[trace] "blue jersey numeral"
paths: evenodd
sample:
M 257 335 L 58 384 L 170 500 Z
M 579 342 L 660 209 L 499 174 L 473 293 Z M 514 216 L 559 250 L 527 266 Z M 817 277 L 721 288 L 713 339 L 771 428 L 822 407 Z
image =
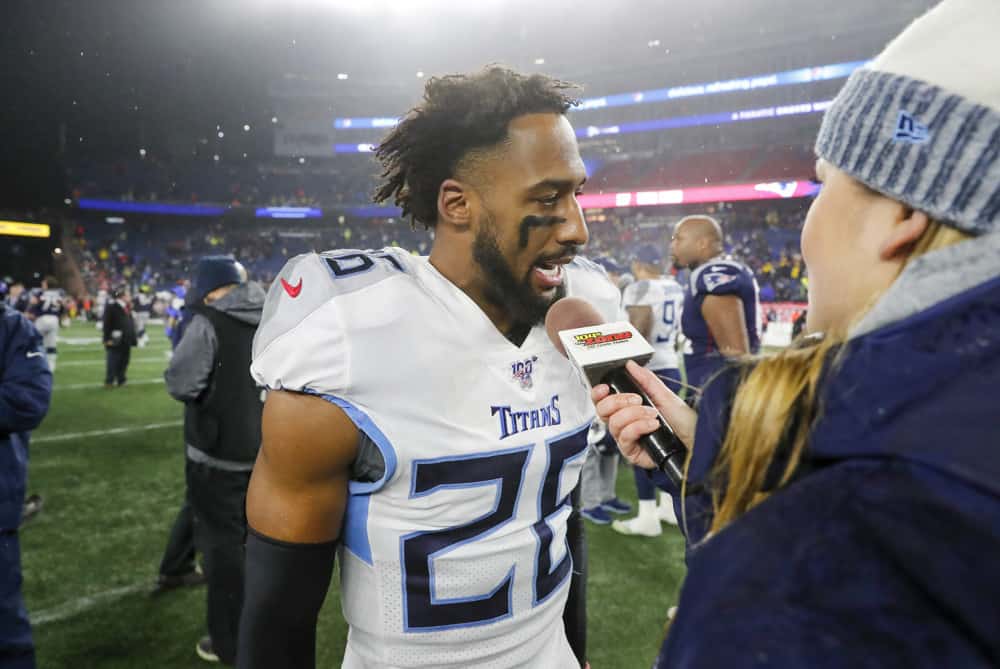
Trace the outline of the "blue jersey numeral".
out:
M 666 300 L 662 306 L 662 321 L 667 327 L 668 334 L 666 336 L 656 335 L 656 343 L 668 342 L 672 339 L 675 320 L 675 305 L 673 300 Z
M 466 524 L 444 530 L 417 533 L 401 538 L 401 553 L 403 569 L 405 627 L 407 631 L 432 631 L 454 627 L 490 623 L 510 615 L 513 568 L 495 590 L 482 596 L 440 601 L 434 597 L 434 559 L 468 542 L 484 538 L 509 521 L 516 514 L 525 468 L 531 448 L 525 448 L 464 458 L 414 462 L 412 498 L 422 497 L 443 489 L 488 486 L 497 486 L 496 502 L 492 511 Z
M 375 264 L 375 260 L 384 260 L 400 271 L 404 271 L 398 260 L 389 254 L 383 253 L 352 253 L 331 257 L 324 258 L 333 273 L 338 278 L 361 273 L 371 270 Z
M 576 458 L 584 456 L 586 452 L 586 436 L 587 430 L 576 432 L 547 443 L 548 464 L 539 495 L 539 513 L 540 519 L 533 527 L 538 543 L 535 574 L 533 603 L 537 605 L 549 597 L 563 582 L 569 575 L 573 563 L 568 548 L 562 559 L 553 565 L 551 559 L 551 552 L 553 533 L 549 523 L 551 517 L 569 505 L 569 491 L 560 497 L 559 484 L 562 472 L 566 464 Z
M 400 544 L 403 584 L 404 629 L 409 632 L 425 632 L 487 624 L 509 617 L 512 613 L 511 599 L 515 567 L 513 562 L 506 576 L 493 590 L 480 595 L 454 599 L 440 599 L 435 596 L 434 560 L 465 544 L 486 538 L 514 518 L 517 513 L 529 456 L 535 446 L 529 446 L 471 456 L 414 462 L 411 499 L 431 495 L 444 489 L 495 486 L 497 492 L 494 507 L 487 513 L 467 523 L 447 529 L 415 533 L 403 537 Z M 549 520 L 568 505 L 569 490 L 560 496 L 559 483 L 565 464 L 585 454 L 587 427 L 546 443 L 547 467 L 537 497 L 538 521 L 531 527 L 538 541 L 534 573 L 534 605 L 539 604 L 556 591 L 569 575 L 571 568 L 569 550 L 556 564 L 552 564 L 551 551 L 554 536 Z

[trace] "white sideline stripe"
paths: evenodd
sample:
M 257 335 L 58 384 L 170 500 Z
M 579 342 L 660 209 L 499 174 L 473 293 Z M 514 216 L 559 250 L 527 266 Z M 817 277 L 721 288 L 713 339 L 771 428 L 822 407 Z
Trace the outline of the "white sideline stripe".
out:
M 102 366 L 106 364 L 106 360 L 85 360 L 61 361 L 57 361 L 57 370 L 62 367 L 73 366 L 91 366 L 100 365 Z M 169 360 L 165 355 L 161 357 L 137 358 L 130 360 L 130 365 L 135 363 L 158 362 L 168 363 Z
M 139 426 L 123 427 L 100 430 L 82 432 L 45 435 L 38 437 L 32 437 L 31 443 L 35 444 L 39 443 L 79 439 L 83 438 L 150 430 L 171 427 L 181 426 L 183 421 L 170 421 L 172 422 L 155 423 Z
M 70 346 L 83 346 L 100 344 L 102 341 L 102 337 L 64 337 L 60 336 L 56 338 L 58 344 L 64 344 Z
M 50 608 L 41 610 L 30 616 L 30 622 L 32 626 L 38 626 L 63 620 L 77 615 L 98 605 L 117 600 L 151 587 L 150 583 L 137 583 L 132 585 L 125 586 L 78 598 Z
M 99 389 L 104 387 L 103 384 L 98 384 L 88 383 L 84 384 L 55 385 L 54 390 L 61 390 Z M 155 378 L 153 379 L 127 380 L 126 389 L 130 386 L 139 385 L 160 384 L 164 383 L 164 378 Z

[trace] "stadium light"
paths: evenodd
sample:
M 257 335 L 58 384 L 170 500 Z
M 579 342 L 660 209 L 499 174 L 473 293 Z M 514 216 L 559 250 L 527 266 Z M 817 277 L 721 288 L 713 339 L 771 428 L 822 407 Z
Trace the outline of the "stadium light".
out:
M 147 152 L 145 148 L 141 148 L 140 147 L 139 152 L 140 157 L 145 157 L 147 154 Z
M 252 127 L 248 124 L 244 124 L 243 127 L 243 131 L 246 132 L 250 132 L 251 128 Z
M 534 63 L 534 64 L 538 65 L 542 65 L 546 63 L 544 58 L 535 58 Z
M 418 71 L 416 74 L 417 78 L 423 78 L 424 76 L 424 72 L 422 71 Z
M 347 80 L 350 76 L 346 73 L 338 73 L 337 75 L 337 79 L 340 80 Z

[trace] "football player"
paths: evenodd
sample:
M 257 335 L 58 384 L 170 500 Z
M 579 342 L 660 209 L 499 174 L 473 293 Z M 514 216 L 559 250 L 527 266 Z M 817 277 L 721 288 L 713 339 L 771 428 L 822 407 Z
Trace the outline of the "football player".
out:
M 47 360 L 51 371 L 55 372 L 57 356 L 57 341 L 58 333 L 65 311 L 66 293 L 60 288 L 54 276 L 47 276 L 42 281 L 41 288 L 28 308 L 37 330 L 42 335 Z
M 133 317 L 136 325 L 138 345 L 141 349 L 146 346 L 149 340 L 146 330 L 151 315 L 154 297 L 151 293 L 151 288 L 147 285 L 143 285 L 133 299 Z
M 722 229 L 718 221 L 708 215 L 687 216 L 676 224 L 671 241 L 671 249 L 675 265 L 679 269 L 690 269 L 691 274 L 685 290 L 685 299 L 681 325 L 684 336 L 689 340 L 691 352 L 685 355 L 685 369 L 688 385 L 699 388 L 723 365 L 725 358 L 758 351 L 760 340 L 760 309 L 757 283 L 751 270 L 743 264 L 724 254 Z
M 636 280 L 623 290 L 623 304 L 632 323 L 654 348 L 654 355 L 645 366 L 652 371 L 675 393 L 681 393 L 679 355 L 676 347 L 684 300 L 684 290 L 673 277 L 663 273 L 664 256 L 659 246 L 652 244 L 645 244 L 637 248 L 631 269 Z M 661 520 L 676 526 L 677 522 L 670 495 L 661 491 L 659 507 L 657 503 L 653 471 L 633 466 L 638 500 L 638 515 L 632 519 L 612 522 L 612 529 L 625 535 L 658 536 L 662 533 Z
M 569 83 L 492 66 L 480 73 L 430 79 L 422 103 L 401 121 L 377 149 L 385 180 L 375 199 L 394 201 L 413 222 L 435 233 L 429 257 L 418 257 L 398 248 L 306 254 L 290 260 L 271 287 L 254 344 L 253 376 L 269 390 L 263 417 L 263 442 L 248 492 L 247 582 L 238 656 L 240 668 L 314 666 L 315 626 L 339 546 L 343 611 L 350 628 L 343 667 L 580 667 L 562 620 L 574 567 L 567 539 L 571 491 L 576 487 L 594 413 L 582 378 L 550 342 L 541 324 L 551 304 L 565 294 L 586 297 L 609 321 L 618 318 L 620 295 L 599 266 L 576 256 L 589 237 L 578 198 L 587 176 L 566 111 L 574 104 Z M 578 638 L 583 619 L 567 625 Z

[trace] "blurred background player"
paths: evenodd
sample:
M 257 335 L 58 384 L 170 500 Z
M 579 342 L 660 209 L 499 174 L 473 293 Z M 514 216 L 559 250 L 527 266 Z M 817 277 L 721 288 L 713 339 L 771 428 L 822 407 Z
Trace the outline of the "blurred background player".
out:
M 620 456 L 616 445 L 605 425 L 600 420 L 595 420 L 588 434 L 588 449 L 579 485 L 581 509 L 581 516 L 594 524 L 605 525 L 612 523 L 611 514 L 626 514 L 632 510 L 631 505 L 618 498 L 616 493 L 617 473 Z M 612 283 L 621 291 L 631 284 L 636 279 L 627 269 L 609 256 L 602 256 L 594 261 L 604 269 Z M 625 320 L 626 316 L 623 311 L 617 319 Z
M 35 297 L 28 310 L 32 316 L 35 326 L 43 338 L 46 356 L 50 369 L 54 372 L 56 368 L 58 332 L 66 312 L 65 305 L 66 296 L 54 276 L 48 276 L 42 281 L 41 289 Z
M 688 385 L 700 389 L 709 377 L 721 368 L 726 358 L 758 352 L 760 341 L 760 311 L 757 283 L 751 270 L 742 263 L 724 254 L 722 229 L 718 221 L 709 216 L 698 215 L 685 217 L 675 226 L 671 243 L 672 254 L 676 268 L 692 270 L 685 288 L 685 298 L 681 324 L 683 333 L 691 345 L 691 353 L 685 355 L 685 370 Z
M 52 374 L 47 364 L 41 335 L 24 316 L 0 301 L 0 667 L 7 669 L 35 669 L 35 660 L 30 624 L 21 592 L 22 582 L 20 548 L 18 531 L 24 510 L 30 432 L 40 424 L 48 410 L 52 388 Z
M 132 347 L 137 344 L 134 322 L 132 318 L 127 288 L 116 288 L 111 293 L 103 314 L 103 340 L 106 352 L 106 363 L 105 388 L 125 386 Z
M 171 344 L 171 352 L 175 349 L 181 340 L 188 317 L 186 302 L 190 288 L 186 280 L 171 288 L 172 296 L 165 311 L 165 333 Z
M 194 544 L 204 558 L 207 593 L 207 635 L 196 643 L 196 652 L 203 660 L 235 664 L 239 619 L 243 601 L 243 544 L 245 533 L 243 503 L 261 438 L 261 392 L 249 374 L 253 334 L 260 320 L 265 294 L 256 282 L 248 282 L 245 269 L 230 256 L 209 256 L 199 260 L 188 306 L 192 316 L 165 373 L 168 393 L 184 405 L 184 435 L 186 447 L 186 497 L 193 515 Z M 174 575 L 182 586 L 198 580 L 192 563 L 180 559 L 182 572 Z
M 149 339 L 146 330 L 151 314 L 154 298 L 148 285 L 142 285 L 132 300 L 133 312 L 137 333 L 137 337 L 138 347 L 143 348 L 148 344 Z
M 637 249 L 631 268 L 635 281 L 626 287 L 623 293 L 623 305 L 630 321 L 654 348 L 654 355 L 646 365 L 675 393 L 681 393 L 681 379 L 677 339 L 684 302 L 684 290 L 674 278 L 663 273 L 664 256 L 659 246 L 647 243 Z M 668 493 L 662 492 L 660 502 L 657 506 L 654 476 L 660 473 L 633 465 L 638 501 L 638 514 L 635 518 L 614 522 L 611 528 L 620 533 L 630 535 L 657 536 L 661 533 L 660 520 L 677 525 L 672 501 Z

